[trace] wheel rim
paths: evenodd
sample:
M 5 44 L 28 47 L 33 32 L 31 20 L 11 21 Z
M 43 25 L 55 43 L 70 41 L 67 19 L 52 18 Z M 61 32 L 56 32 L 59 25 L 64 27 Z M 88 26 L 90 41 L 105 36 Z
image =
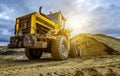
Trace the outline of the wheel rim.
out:
M 66 58 L 68 54 L 67 47 L 68 49 L 67 44 L 67 43 L 65 39 L 65 36 L 62 40 L 61 38 L 61 45 L 62 43 L 61 48 L 61 52 Z

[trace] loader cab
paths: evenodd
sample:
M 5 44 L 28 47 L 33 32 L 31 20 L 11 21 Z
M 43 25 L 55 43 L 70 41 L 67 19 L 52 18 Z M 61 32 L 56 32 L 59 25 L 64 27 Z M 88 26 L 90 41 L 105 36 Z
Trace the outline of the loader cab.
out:
M 49 12 L 51 13 L 46 16 L 57 24 L 58 28 L 65 28 L 65 22 L 67 21 L 65 17 L 64 17 L 60 11 L 58 12 L 54 12 L 56 13 Z

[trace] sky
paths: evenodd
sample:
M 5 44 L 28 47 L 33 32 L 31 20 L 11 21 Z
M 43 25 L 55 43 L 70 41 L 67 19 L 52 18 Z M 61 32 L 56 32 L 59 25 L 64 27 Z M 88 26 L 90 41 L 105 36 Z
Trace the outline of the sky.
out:
M 50 11 L 55 12 L 59 11 L 59 9 L 66 18 L 67 18 L 66 27 L 72 30 L 71 35 L 72 36 L 74 36 L 80 33 L 100 33 L 104 34 L 118 38 L 120 38 L 120 0 L 0 0 L 0 45 L 7 45 L 9 42 L 10 36 L 14 36 L 14 30 L 15 22 L 15 18 L 35 11 L 38 12 L 39 7 L 41 6 L 43 7 L 42 12 L 47 15 Z

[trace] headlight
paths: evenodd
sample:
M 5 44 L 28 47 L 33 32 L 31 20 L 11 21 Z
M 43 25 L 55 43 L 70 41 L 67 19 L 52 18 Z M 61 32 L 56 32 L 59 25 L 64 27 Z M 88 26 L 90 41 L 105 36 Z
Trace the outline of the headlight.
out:
M 21 36 L 22 35 L 22 31 L 20 29 L 18 35 Z

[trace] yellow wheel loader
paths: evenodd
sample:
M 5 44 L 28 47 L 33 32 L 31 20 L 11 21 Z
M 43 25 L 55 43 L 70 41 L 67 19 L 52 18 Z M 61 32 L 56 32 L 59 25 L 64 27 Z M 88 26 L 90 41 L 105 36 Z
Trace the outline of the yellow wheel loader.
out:
M 9 48 L 25 48 L 25 53 L 28 59 L 29 58 L 30 60 L 39 59 L 41 57 L 43 52 L 47 53 L 51 53 L 54 58 L 59 60 L 63 60 L 68 58 L 70 47 L 70 30 L 65 28 L 65 26 L 66 18 L 62 15 L 60 11 L 46 15 L 42 13 L 41 12 L 41 8 L 40 6 L 39 13 L 34 12 L 20 17 L 16 18 L 15 31 L 15 35 L 12 37 L 10 37 L 10 43 L 8 45 Z

